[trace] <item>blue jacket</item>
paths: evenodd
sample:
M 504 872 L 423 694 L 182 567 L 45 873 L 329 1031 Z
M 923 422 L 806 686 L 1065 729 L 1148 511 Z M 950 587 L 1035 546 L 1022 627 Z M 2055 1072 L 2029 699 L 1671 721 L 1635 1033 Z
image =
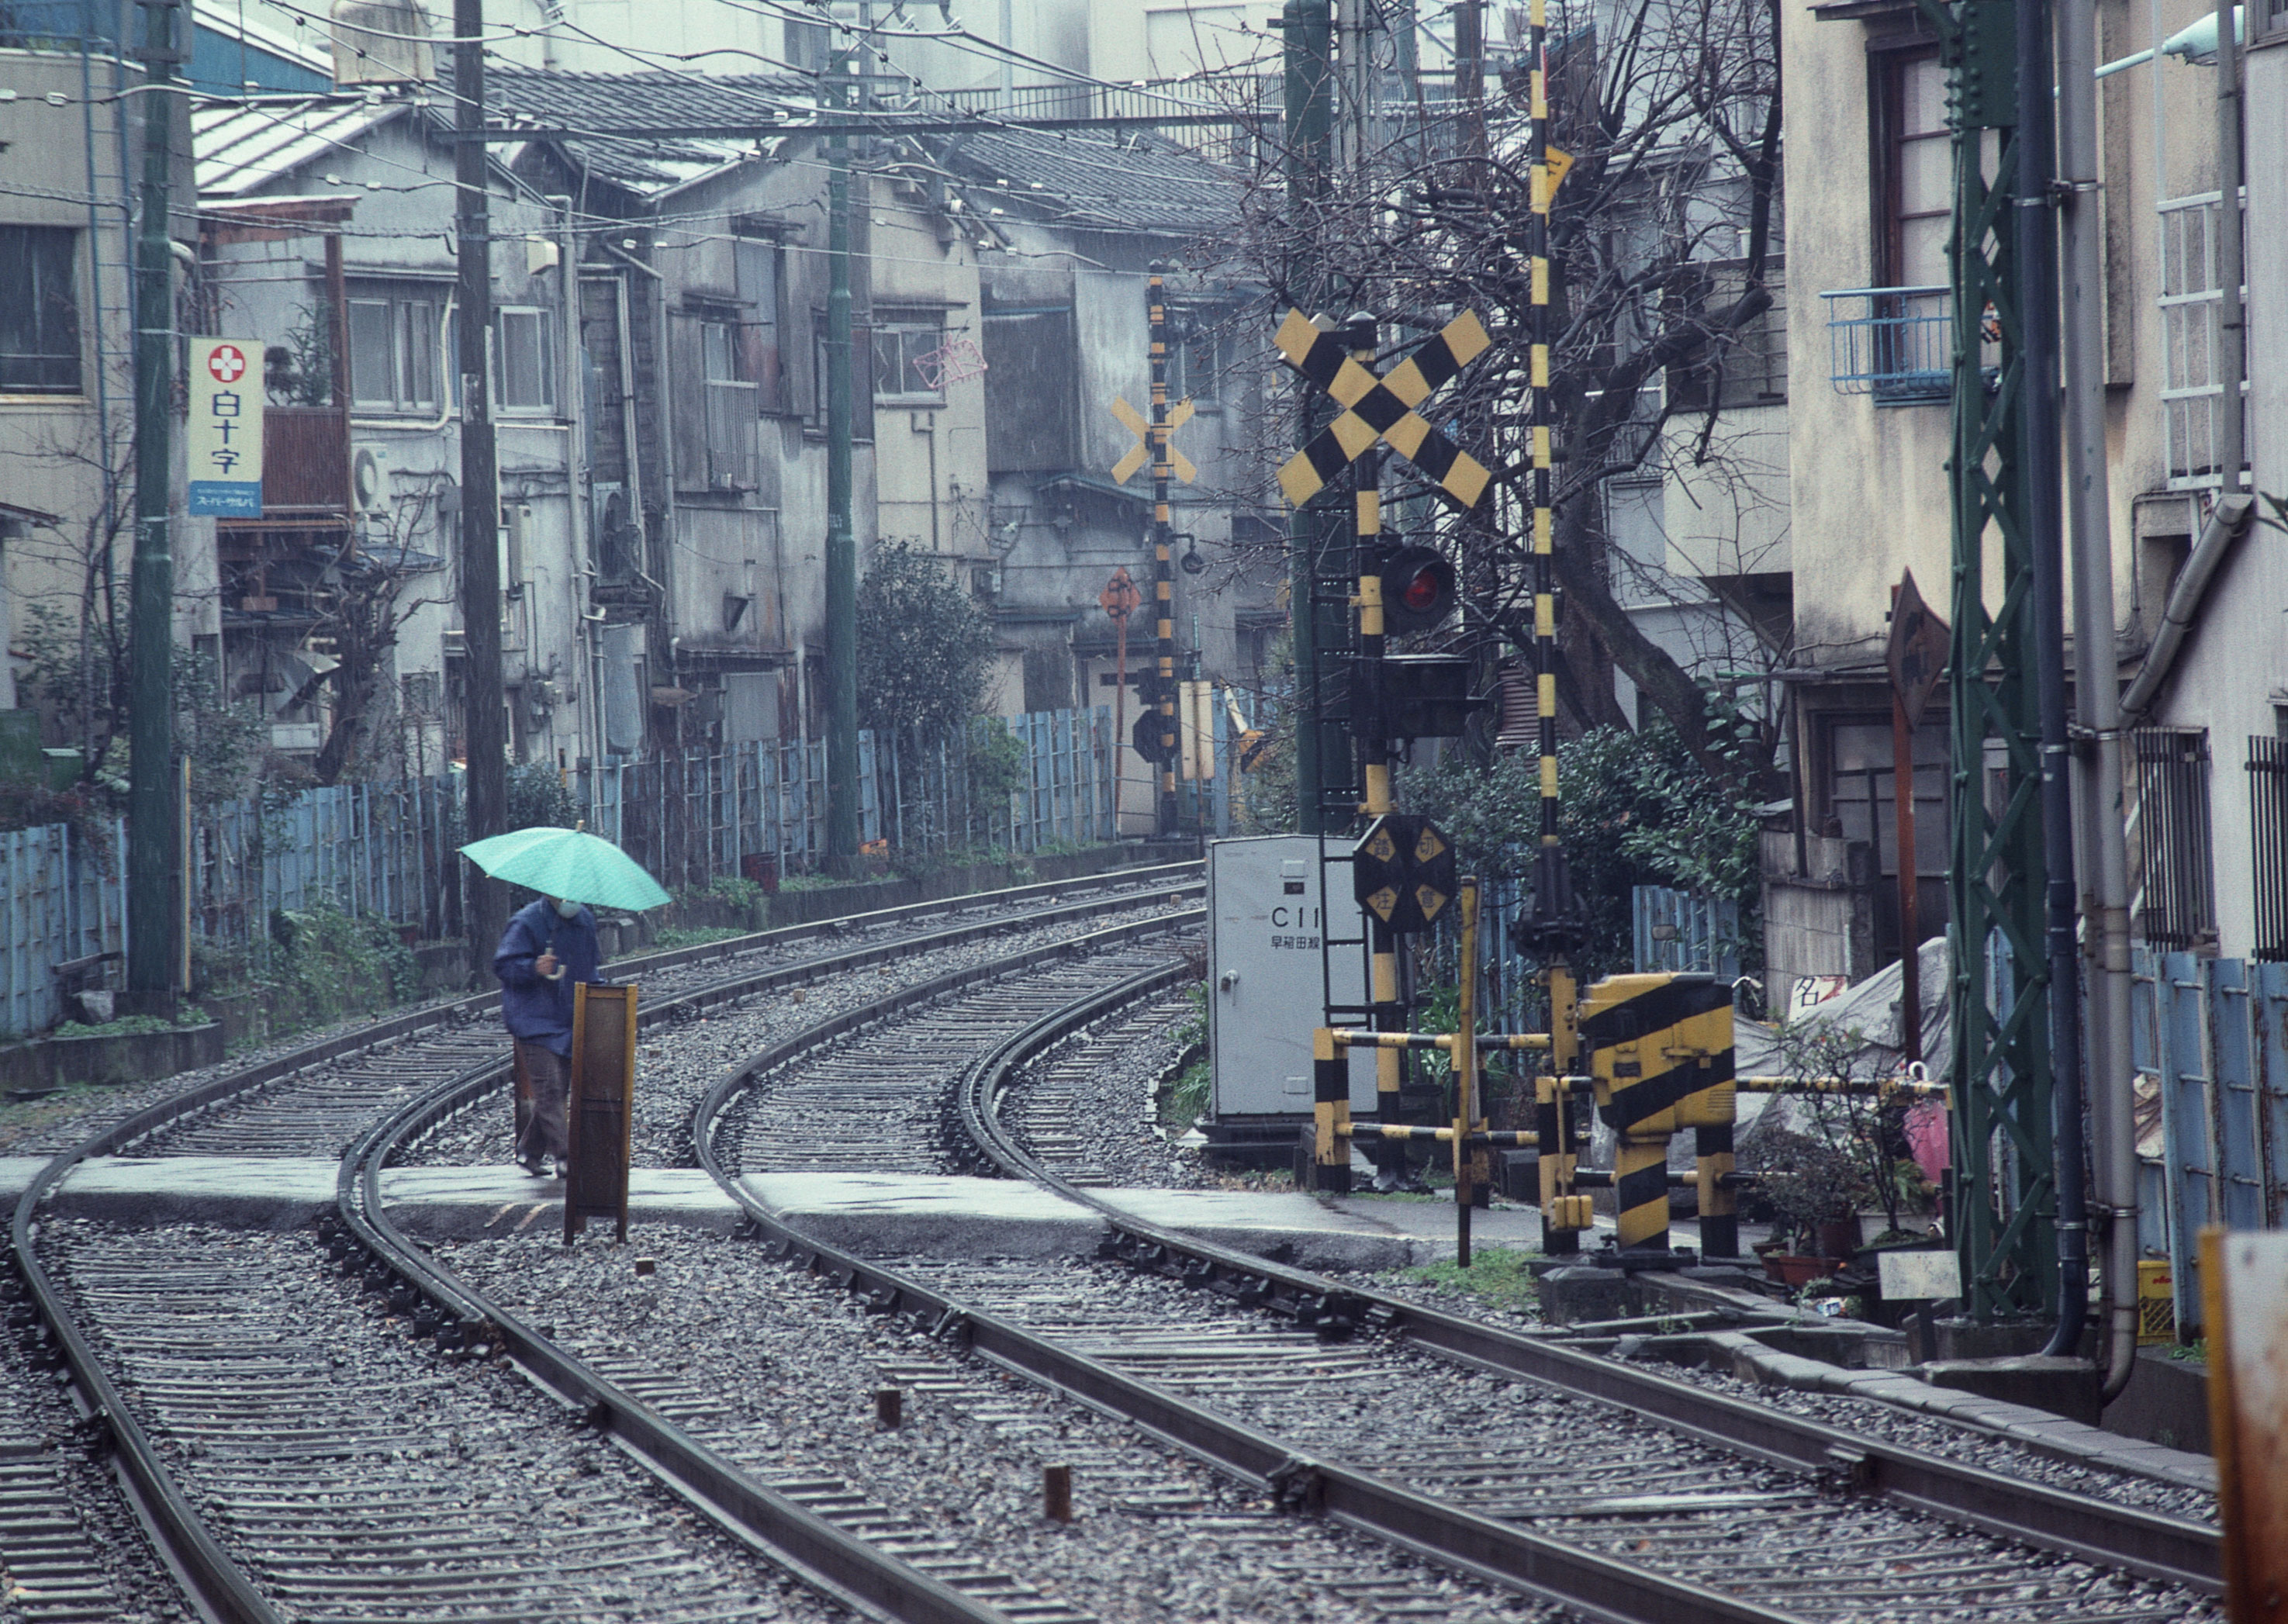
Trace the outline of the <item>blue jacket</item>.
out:
M 516 1038 L 542 1043 L 559 1055 L 569 1058 L 576 982 L 600 982 L 600 953 L 594 915 L 584 905 L 573 919 L 561 918 L 544 897 L 528 905 L 512 916 L 496 952 L 493 968 L 503 984 L 502 1010 L 507 1030 Z M 553 981 L 539 975 L 534 968 L 537 957 L 552 950 L 563 973 Z

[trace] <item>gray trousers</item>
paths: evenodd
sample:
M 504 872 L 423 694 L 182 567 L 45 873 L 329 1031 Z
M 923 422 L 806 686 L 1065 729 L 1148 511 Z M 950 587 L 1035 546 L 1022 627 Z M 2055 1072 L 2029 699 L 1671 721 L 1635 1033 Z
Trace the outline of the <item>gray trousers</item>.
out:
M 515 1054 L 531 1086 L 529 1110 L 520 1110 L 517 1126 L 516 1156 L 521 1161 L 541 1157 L 562 1157 L 568 1154 L 567 1121 L 570 1063 L 543 1044 L 516 1039 Z

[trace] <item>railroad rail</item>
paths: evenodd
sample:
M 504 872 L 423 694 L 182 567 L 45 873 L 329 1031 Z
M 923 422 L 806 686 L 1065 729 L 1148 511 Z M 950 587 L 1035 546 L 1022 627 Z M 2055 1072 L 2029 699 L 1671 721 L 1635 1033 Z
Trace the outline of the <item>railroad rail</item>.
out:
M 1010 1039 L 969 1070 L 958 1097 L 964 1128 L 1000 1168 L 1096 1210 L 1114 1232 L 1106 1252 L 1197 1288 L 1289 1313 L 1306 1327 L 1370 1326 L 1465 1364 L 1623 1408 L 1682 1436 L 1773 1466 L 1821 1478 L 1839 1488 L 2082 1560 L 2216 1596 L 2222 1590 L 2220 1539 L 2214 1528 L 1992 1472 L 1956 1460 L 1852 1433 L 1494 1325 L 1267 1260 L 1139 1219 L 1037 1158 L 1007 1130 L 997 1105 L 1019 1069 L 1063 1037 L 1129 1002 L 1174 986 L 1181 971 L 1169 967 L 1078 1001 Z M 1358 1488 L 1338 1476 L 1325 1480 L 1340 1504 Z
M 266 1110 L 271 1127 L 230 1139 L 234 1154 L 294 1154 L 307 1149 L 314 1134 L 338 1150 L 346 1121 L 361 1128 L 373 1118 L 372 1095 L 330 1082 L 324 1069 L 359 1062 L 413 1039 L 427 1040 L 427 1067 L 410 1067 L 393 1051 L 387 1070 L 445 1078 L 417 1094 L 413 1104 L 449 1097 L 464 1103 L 504 1084 L 508 1063 L 504 1039 L 473 1043 L 465 1028 L 497 1007 L 496 993 L 410 1010 L 297 1049 L 264 1063 L 223 1074 L 123 1119 L 52 1160 L 32 1180 L 12 1216 L 9 1250 L 38 1322 L 87 1403 L 91 1424 L 105 1437 L 160 1549 L 203 1609 L 217 1618 L 265 1624 L 281 1615 L 199 1515 L 149 1430 L 115 1381 L 35 1248 L 38 1208 L 79 1162 L 175 1136 L 179 1145 L 206 1148 L 225 1112 L 301 1079 L 313 1084 L 303 1110 Z M 1015 888 L 817 922 L 624 961 L 614 971 L 658 974 L 829 938 L 1017 906 L 1020 913 L 912 931 L 747 973 L 717 978 L 645 1010 L 647 1023 L 996 933 L 1061 924 L 1160 898 L 1196 895 L 1200 865 L 1183 863 Z M 355 1208 L 357 1155 L 398 1141 L 389 1126 L 419 1114 L 409 1107 L 361 1133 L 342 1162 L 345 1200 Z M 772 1556 L 869 1616 L 892 1616 L 862 1592 L 840 1586 L 828 1567 L 807 1567 L 798 1554 L 773 1548 Z M 938 1598 L 944 1611 L 899 1611 L 894 1617 L 995 1618 L 955 1596 Z M 808 1531 L 842 1564 L 853 1541 L 830 1528 Z M 417 1268 L 418 1250 L 401 1242 L 392 1249 L 398 1261 Z M 383 1271 L 385 1287 L 408 1293 L 411 1279 Z M 349 1213 L 351 1230 L 365 1240 L 363 1211 Z M 450 1283 L 439 1279 L 434 1295 L 450 1304 Z

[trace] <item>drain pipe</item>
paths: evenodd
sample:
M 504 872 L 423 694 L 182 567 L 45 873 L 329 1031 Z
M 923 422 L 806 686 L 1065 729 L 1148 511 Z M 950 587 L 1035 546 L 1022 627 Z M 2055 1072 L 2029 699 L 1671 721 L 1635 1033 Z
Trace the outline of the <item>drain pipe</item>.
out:
M 2096 28 L 2094 0 L 2058 0 L 2059 172 L 2062 212 L 2062 368 L 2067 529 L 2072 549 L 2076 721 L 2092 747 L 2075 755 L 2073 772 L 2082 887 L 2085 1086 L 2095 1143 L 2093 1211 L 2103 1230 L 2103 1398 L 2117 1397 L 2133 1373 L 2136 1343 L 2137 1177 L 2131 1040 L 2131 979 L 2123 733 L 2117 670 L 2110 504 L 2104 436 L 2103 281 L 2095 84 Z
M 2252 517 L 2254 503 L 2252 496 L 2228 492 L 2219 496 L 2167 598 L 2161 624 L 2135 677 L 2121 701 L 2121 709 L 2133 725 L 2154 708 L 2196 620 L 2210 583 Z

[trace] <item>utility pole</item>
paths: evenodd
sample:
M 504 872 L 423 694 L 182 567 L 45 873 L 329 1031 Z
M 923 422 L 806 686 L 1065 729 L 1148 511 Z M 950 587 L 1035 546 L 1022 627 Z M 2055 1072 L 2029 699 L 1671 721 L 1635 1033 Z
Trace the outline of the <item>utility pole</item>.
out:
M 827 311 L 827 426 L 829 516 L 826 543 L 827 747 L 827 840 L 830 868 L 846 875 L 855 867 L 860 832 L 855 639 L 856 550 L 853 524 L 853 386 L 849 139 L 840 120 L 829 140 L 830 162 L 828 192 L 830 286 Z M 839 113 L 855 104 L 848 54 L 838 51 L 830 62 L 826 100 Z
M 464 641 L 464 692 L 468 837 L 473 842 L 506 832 L 506 742 L 501 642 L 502 592 L 498 537 L 499 511 L 495 432 L 489 405 L 489 355 L 492 324 L 489 160 L 484 131 L 483 0 L 455 0 L 454 71 L 457 137 L 458 356 L 461 386 L 460 585 Z M 505 923 L 505 887 L 470 865 L 464 871 L 472 981 L 483 981 Z M 336 377 L 346 407 L 346 356 L 337 362 Z
M 1156 832 L 1164 839 L 1176 836 L 1179 820 L 1177 687 L 1172 595 L 1170 433 L 1167 339 L 1164 273 L 1156 263 L 1148 278 L 1150 430 L 1154 489 L 1152 531 L 1155 553 L 1155 597 L 1157 661 L 1156 677 L 1160 742 Z
M 144 161 L 135 280 L 136 358 L 136 532 L 131 581 L 131 668 L 128 981 L 131 1002 L 147 1013 L 171 1005 L 178 974 L 174 888 L 179 872 L 178 773 L 172 757 L 172 562 L 171 558 L 173 360 L 176 342 L 170 216 L 174 66 L 180 59 L 179 0 L 138 0 L 146 29 L 141 53 L 150 90 L 142 96 Z
M 1331 87 L 1329 0 L 1288 0 L 1282 20 L 1283 32 L 1285 139 L 1291 212 L 1300 240 L 1294 265 L 1294 297 L 1302 307 L 1314 305 L 1323 273 L 1310 243 L 1317 234 L 1304 220 L 1323 204 L 1327 189 Z M 1298 830 L 1310 835 L 1323 832 L 1323 772 L 1322 670 L 1317 566 L 1326 528 L 1323 511 L 1306 504 L 1290 518 L 1290 604 L 1294 685 Z M 1298 446 L 1308 443 L 1321 424 L 1315 395 L 1308 394 L 1298 427 Z

